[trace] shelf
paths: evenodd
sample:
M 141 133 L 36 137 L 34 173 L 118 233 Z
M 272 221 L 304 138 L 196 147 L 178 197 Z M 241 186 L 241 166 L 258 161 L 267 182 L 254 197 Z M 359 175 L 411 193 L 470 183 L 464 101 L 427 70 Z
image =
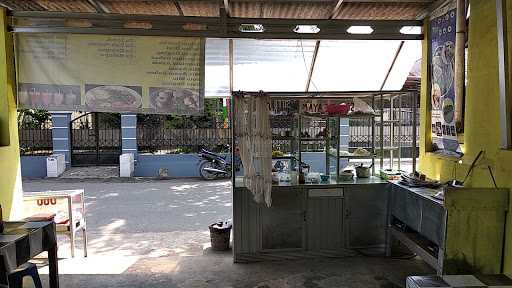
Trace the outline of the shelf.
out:
M 398 147 L 394 147 L 388 146 L 386 147 L 387 146 L 383 147 L 383 150 L 397 150 L 400 148 Z M 375 149 L 376 150 L 382 150 L 380 146 L 376 146 Z
M 295 140 L 295 137 L 287 136 L 272 136 L 272 140 L 282 140 L 291 141 Z
M 362 156 L 358 155 L 340 155 L 339 158 L 342 159 L 370 159 L 375 158 L 375 155 Z M 335 158 L 336 158 L 339 156 L 328 153 L 329 156 Z
M 383 122 L 384 124 L 391 123 L 400 123 L 400 120 L 384 120 Z M 382 122 L 379 120 L 375 120 L 376 125 L 377 124 Z
M 339 157 L 342 159 L 371 159 L 375 157 L 375 155 L 362 156 L 360 155 L 340 155 Z
M 329 139 L 326 138 L 300 138 L 300 141 L 303 142 L 303 141 L 305 142 L 320 141 L 325 141 Z
M 347 118 L 351 119 L 366 118 L 380 117 L 380 114 L 366 114 L 346 115 L 338 115 L 334 114 L 332 115 L 326 114 L 302 114 L 300 115 L 304 117 L 317 118 L 323 119 L 330 118 Z

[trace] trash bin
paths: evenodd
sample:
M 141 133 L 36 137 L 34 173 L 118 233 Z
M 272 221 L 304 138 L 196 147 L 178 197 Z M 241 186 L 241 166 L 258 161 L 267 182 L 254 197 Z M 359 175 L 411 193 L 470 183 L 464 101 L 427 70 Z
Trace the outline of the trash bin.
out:
M 217 222 L 210 225 L 209 226 L 211 242 L 211 246 L 213 250 L 218 251 L 224 251 L 229 249 L 230 240 L 230 236 L 232 225 L 228 222 Z

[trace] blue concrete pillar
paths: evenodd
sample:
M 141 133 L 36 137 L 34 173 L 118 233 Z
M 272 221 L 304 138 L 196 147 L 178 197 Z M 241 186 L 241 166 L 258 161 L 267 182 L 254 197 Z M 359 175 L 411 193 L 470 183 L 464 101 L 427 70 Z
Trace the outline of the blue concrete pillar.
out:
M 71 112 L 51 112 L 52 120 L 52 132 L 53 150 L 53 154 L 64 154 L 65 156 L 66 167 L 69 167 L 71 164 L 71 138 L 70 128 L 71 116 Z
M 122 146 L 122 154 L 129 153 L 133 153 L 136 159 L 137 157 L 137 129 L 136 131 L 137 123 L 137 114 L 121 114 Z

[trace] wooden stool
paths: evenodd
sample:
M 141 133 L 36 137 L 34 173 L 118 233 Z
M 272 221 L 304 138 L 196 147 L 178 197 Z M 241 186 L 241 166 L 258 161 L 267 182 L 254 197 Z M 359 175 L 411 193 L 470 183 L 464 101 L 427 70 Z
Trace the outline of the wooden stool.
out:
M 36 265 L 32 263 L 25 263 L 12 272 L 8 277 L 9 285 L 10 288 L 23 288 L 23 278 L 29 275 L 32 279 L 36 288 L 43 288 L 41 282 Z

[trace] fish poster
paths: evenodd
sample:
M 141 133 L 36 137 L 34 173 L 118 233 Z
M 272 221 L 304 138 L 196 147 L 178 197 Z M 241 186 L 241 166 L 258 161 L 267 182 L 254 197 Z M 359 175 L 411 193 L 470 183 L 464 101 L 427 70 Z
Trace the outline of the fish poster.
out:
M 431 121 L 433 151 L 442 150 L 450 152 L 460 152 L 460 147 L 458 141 L 455 120 L 455 52 L 456 30 L 456 9 L 445 9 L 432 18 L 430 22 L 430 29 L 431 41 L 430 39 L 431 63 Z
M 204 60 L 205 40 L 201 38 L 187 37 L 171 37 L 116 35 L 88 35 L 68 34 L 22 33 L 16 35 L 16 51 L 18 102 L 19 108 L 32 108 L 56 111 L 124 112 L 141 113 L 185 115 L 202 115 L 204 102 Z

